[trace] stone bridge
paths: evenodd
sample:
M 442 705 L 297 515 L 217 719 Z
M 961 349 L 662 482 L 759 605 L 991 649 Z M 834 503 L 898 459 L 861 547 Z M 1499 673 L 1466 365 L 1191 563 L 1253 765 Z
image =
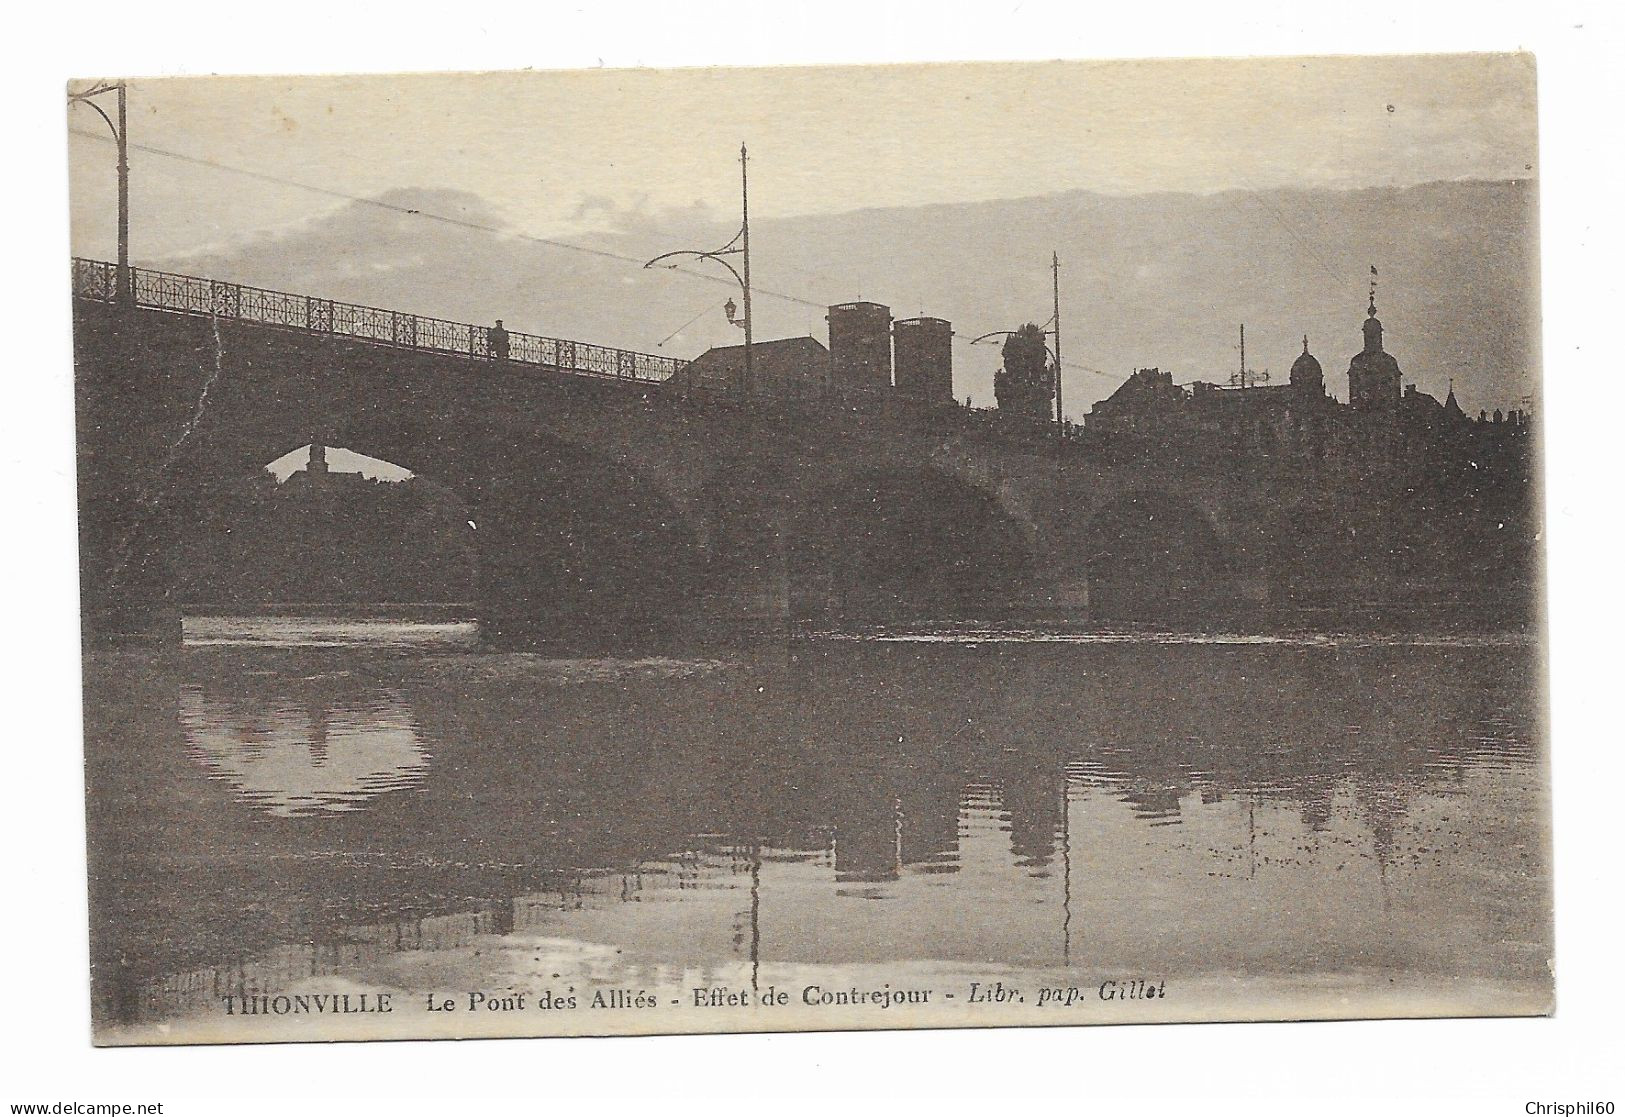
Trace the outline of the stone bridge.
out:
M 481 630 L 492 640 L 625 643 L 657 633 L 872 617 L 943 619 L 1112 616 L 1150 607 L 1238 608 L 1268 600 L 1277 563 L 1271 525 L 1292 514 L 1294 489 L 1269 470 L 1215 459 L 1158 457 L 956 408 L 926 409 L 895 399 L 790 401 L 693 398 L 659 379 L 602 375 L 222 314 L 120 303 L 82 290 L 74 302 L 84 594 L 92 630 L 142 628 L 164 618 L 173 591 L 175 538 L 206 516 L 222 481 L 247 477 L 287 451 L 314 441 L 386 460 L 449 488 L 464 504 L 477 544 Z

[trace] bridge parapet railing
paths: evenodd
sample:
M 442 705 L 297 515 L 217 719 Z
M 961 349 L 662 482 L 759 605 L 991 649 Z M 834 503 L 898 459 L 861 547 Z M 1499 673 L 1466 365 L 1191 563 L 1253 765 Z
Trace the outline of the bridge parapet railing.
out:
M 492 328 L 362 305 L 134 267 L 129 271 L 134 302 L 139 307 L 176 313 L 213 316 L 415 350 L 425 350 L 545 368 L 574 375 L 658 383 L 674 377 L 687 363 L 676 358 L 509 331 L 505 353 L 499 353 Z M 73 262 L 73 293 L 78 298 L 110 303 L 119 300 L 117 267 L 109 262 L 75 258 Z
M 78 297 L 107 302 L 115 301 L 117 297 L 117 274 L 115 265 L 105 262 L 74 258 L 73 263 L 73 274 L 74 294 Z
M 506 332 L 505 353 L 500 353 L 494 328 L 198 277 L 132 267 L 129 286 L 137 307 L 168 312 L 219 317 L 392 347 L 486 359 L 496 364 L 538 368 L 593 378 L 669 385 L 676 397 L 717 406 L 737 406 L 737 389 L 731 378 L 712 379 L 688 374 L 689 362 L 670 357 L 519 332 Z M 1099 441 L 1081 426 L 1022 421 L 989 410 L 961 408 L 931 410 L 933 424 L 980 432 L 1004 441 L 1055 442 L 1076 446 Z M 767 397 L 846 412 L 881 413 L 908 405 L 894 391 L 780 379 L 765 387 L 757 406 Z M 73 287 L 75 297 L 111 304 L 119 300 L 117 267 L 111 262 L 74 258 Z

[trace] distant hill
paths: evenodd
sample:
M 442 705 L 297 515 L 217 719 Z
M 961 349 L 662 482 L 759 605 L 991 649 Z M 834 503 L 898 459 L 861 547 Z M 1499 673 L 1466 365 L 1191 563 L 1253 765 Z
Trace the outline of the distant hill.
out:
M 1467 411 L 1510 407 L 1536 388 L 1539 346 L 1534 183 L 1467 181 L 1394 188 L 1114 196 L 1073 192 L 990 202 L 865 210 L 829 216 L 774 218 L 764 204 L 752 225 L 758 337 L 825 335 L 822 309 L 771 297 L 777 291 L 821 304 L 862 297 L 888 303 L 898 317 L 925 313 L 952 319 L 956 329 L 956 393 L 990 406 L 998 347 L 965 345 L 975 334 L 1050 317 L 1050 252 L 1061 254 L 1063 342 L 1069 365 L 1091 366 L 1107 376 L 1069 367 L 1065 382 L 1069 414 L 1080 415 L 1138 366 L 1172 368 L 1178 380 L 1225 378 L 1237 365 L 1236 326 L 1247 323 L 1249 364 L 1282 380 L 1306 333 L 1334 392 L 1345 397 L 1347 360 L 1358 349 L 1370 264 L 1380 268 L 1379 306 L 1389 350 L 1422 389 L 1442 396 L 1451 378 Z M 478 197 L 453 191 L 394 191 L 379 200 L 420 214 L 353 202 L 313 221 L 195 255 L 155 262 L 163 268 L 469 321 L 504 319 L 510 328 L 690 357 L 740 338 L 718 310 L 729 285 L 639 268 L 637 262 L 670 248 L 718 248 L 736 231 L 693 212 L 606 214 L 604 231 L 571 239 L 597 256 L 424 218 L 425 212 L 476 225 L 503 225 L 499 210 Z

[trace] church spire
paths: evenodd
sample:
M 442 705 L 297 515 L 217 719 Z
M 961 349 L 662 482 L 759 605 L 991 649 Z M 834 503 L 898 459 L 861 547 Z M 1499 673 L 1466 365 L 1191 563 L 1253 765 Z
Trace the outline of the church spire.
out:
M 1365 353 L 1374 354 L 1382 352 L 1382 324 L 1378 318 L 1375 300 L 1377 281 L 1377 267 L 1373 264 L 1371 270 L 1368 304 L 1368 316 L 1363 325 L 1365 345 Z
M 1374 263 L 1370 269 L 1367 316 L 1362 326 L 1364 344 L 1362 351 L 1351 360 L 1349 370 L 1349 402 L 1355 409 L 1389 413 L 1398 406 L 1401 398 L 1402 375 L 1396 359 L 1384 351 L 1382 323 L 1377 316 L 1376 300 L 1377 268 Z
M 1454 393 L 1454 381 L 1452 376 L 1449 382 L 1449 388 L 1444 408 L 1447 414 L 1453 418 L 1466 418 Z

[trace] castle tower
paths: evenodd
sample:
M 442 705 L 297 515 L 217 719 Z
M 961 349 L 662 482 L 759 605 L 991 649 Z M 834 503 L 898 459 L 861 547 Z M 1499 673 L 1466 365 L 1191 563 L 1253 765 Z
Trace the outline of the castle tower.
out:
M 1375 282 L 1373 278 L 1367 318 L 1363 325 L 1364 349 L 1352 359 L 1348 370 L 1350 405 L 1357 410 L 1390 414 L 1397 409 L 1401 396 L 1401 372 L 1396 359 L 1383 350 L 1382 328 L 1375 306 Z
M 1309 351 L 1309 340 L 1305 334 L 1303 341 L 1303 352 L 1292 364 L 1289 378 L 1291 386 L 1306 396 L 1319 397 L 1325 394 L 1323 370 L 1319 362 Z
M 839 388 L 888 389 L 892 386 L 892 317 L 889 307 L 871 302 L 861 301 L 830 306 L 828 314 L 829 348 L 833 383 Z
M 953 399 L 952 362 L 952 326 L 947 320 L 929 317 L 897 320 L 893 327 L 894 358 L 893 365 L 896 390 L 933 403 L 951 403 Z

